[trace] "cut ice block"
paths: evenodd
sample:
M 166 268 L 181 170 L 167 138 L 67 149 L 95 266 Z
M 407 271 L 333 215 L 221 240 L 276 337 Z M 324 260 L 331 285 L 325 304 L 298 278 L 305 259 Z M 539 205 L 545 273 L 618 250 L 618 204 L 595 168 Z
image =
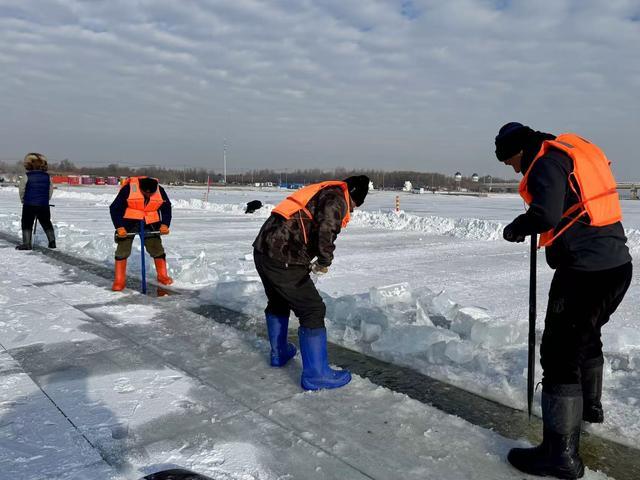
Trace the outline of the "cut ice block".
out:
M 463 338 L 470 338 L 472 327 L 477 323 L 488 323 L 491 319 L 486 310 L 476 307 L 465 307 L 458 310 L 454 318 L 450 328 L 457 333 Z
M 445 319 L 450 322 L 454 319 L 458 309 L 458 305 L 449 298 L 443 289 L 439 294 L 434 297 L 429 308 L 429 314 L 444 318 Z
M 401 283 L 385 286 L 371 288 L 369 293 L 371 304 L 378 307 L 383 307 L 399 303 L 406 303 L 412 301 L 412 297 L 409 284 L 405 282 Z
M 444 353 L 448 359 L 457 364 L 462 364 L 470 362 L 475 357 L 475 347 L 469 342 L 452 340 L 452 341 L 447 342 Z
M 445 340 L 458 339 L 457 335 L 449 331 L 433 327 L 409 325 L 409 326 L 399 327 L 385 331 L 380 339 L 375 342 L 371 345 L 373 351 L 378 352 L 386 352 L 394 354 L 414 354 L 426 351 L 429 346 L 437 342 Z
M 361 322 L 362 341 L 366 343 L 371 343 L 379 339 L 383 331 L 381 326 L 377 324 L 372 324 L 365 322 Z
M 472 341 L 485 347 L 496 347 L 510 345 L 520 343 L 525 341 L 527 333 L 527 326 L 525 322 L 511 323 L 499 323 L 495 319 L 492 321 L 478 321 L 472 325 L 471 330 L 470 337 Z

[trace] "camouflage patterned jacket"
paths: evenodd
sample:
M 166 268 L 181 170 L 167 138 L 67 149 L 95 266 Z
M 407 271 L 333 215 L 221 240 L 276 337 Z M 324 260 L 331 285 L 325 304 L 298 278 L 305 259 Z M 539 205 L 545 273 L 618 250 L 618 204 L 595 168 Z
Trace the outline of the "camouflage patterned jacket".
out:
M 318 264 L 327 267 L 331 265 L 335 248 L 335 241 L 341 229 L 343 219 L 347 212 L 347 206 L 343 192 L 340 187 L 326 187 L 319 192 L 306 204 L 313 217 L 311 221 L 302 214 L 307 237 L 306 245 L 299 218 L 287 220 L 278 214 L 272 214 L 263 225 L 253 244 L 255 250 L 283 264 L 300 265 L 309 265 L 314 257 L 318 256 Z

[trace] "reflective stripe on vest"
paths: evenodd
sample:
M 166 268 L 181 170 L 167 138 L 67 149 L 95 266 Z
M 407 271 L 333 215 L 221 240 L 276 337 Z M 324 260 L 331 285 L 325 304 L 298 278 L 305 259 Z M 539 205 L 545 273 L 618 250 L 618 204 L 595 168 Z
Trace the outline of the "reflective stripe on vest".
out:
M 544 141 L 540 149 L 520 183 L 519 194 L 529 206 L 533 199 L 528 190 L 528 177 L 536 161 L 547 153 L 550 148 L 555 148 L 567 154 L 573 161 L 573 171 L 569 174 L 568 183 L 570 187 L 580 200 L 563 214 L 562 218 L 570 218 L 571 215 L 576 214 L 559 232 L 555 233 L 555 228 L 541 234 L 540 238 L 539 247 L 547 247 L 583 216 L 588 215 L 590 226 L 604 226 L 613 224 L 621 220 L 622 216 L 616 182 L 610 167 L 610 162 L 600 148 L 575 134 L 568 133 L 559 135 L 555 140 Z M 578 185 L 578 190 L 574 186 L 574 182 Z
M 130 190 L 127 200 L 127 207 L 124 214 L 124 218 L 134 220 L 144 220 L 146 224 L 156 223 L 160 221 L 160 216 L 158 212 L 164 201 L 160 192 L 159 183 L 156 190 L 151 196 L 146 204 L 144 196 L 140 190 L 139 183 L 139 179 L 144 177 L 131 177 L 124 182 L 123 187 L 129 184 Z
M 306 186 L 300 189 L 290 195 L 271 211 L 278 214 L 288 220 L 296 216 L 300 221 L 304 237 L 305 244 L 307 243 L 306 230 L 303 223 L 302 212 L 304 212 L 308 220 L 314 219 L 311 213 L 307 208 L 308 202 L 322 189 L 333 186 L 339 186 L 342 188 L 347 206 L 346 213 L 342 220 L 342 228 L 346 227 L 350 220 L 350 197 L 347 184 L 341 181 L 326 181 Z

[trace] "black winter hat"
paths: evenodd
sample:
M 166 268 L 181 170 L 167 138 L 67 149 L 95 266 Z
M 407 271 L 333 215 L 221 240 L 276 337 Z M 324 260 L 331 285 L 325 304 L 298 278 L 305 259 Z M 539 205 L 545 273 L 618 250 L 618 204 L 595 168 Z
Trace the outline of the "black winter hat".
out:
M 356 205 L 361 207 L 368 192 L 369 186 L 370 181 L 368 176 L 363 175 L 359 175 L 357 176 L 352 176 L 345 179 L 344 182 L 347 184 L 350 195 Z
M 144 177 L 139 180 L 139 184 L 140 188 L 141 191 L 149 193 L 153 193 L 157 190 L 158 186 L 158 182 L 156 179 L 148 177 Z
M 510 122 L 501 127 L 498 134 L 495 138 L 496 156 L 501 162 L 504 162 L 511 157 L 522 151 L 527 143 L 530 136 L 534 131 L 529 127 L 517 122 Z

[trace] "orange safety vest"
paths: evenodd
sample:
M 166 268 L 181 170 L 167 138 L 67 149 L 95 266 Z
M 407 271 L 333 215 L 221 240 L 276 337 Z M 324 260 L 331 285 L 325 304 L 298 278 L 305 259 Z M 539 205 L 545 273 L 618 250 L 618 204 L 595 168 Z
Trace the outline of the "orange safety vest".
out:
M 300 222 L 302 228 L 305 244 L 307 243 L 306 228 L 305 230 L 302 214 L 303 211 L 307 216 L 306 220 L 312 220 L 313 216 L 306 206 L 311 199 L 322 189 L 333 186 L 340 186 L 343 191 L 347 205 L 347 210 L 346 214 L 342 220 L 342 228 L 346 227 L 350 220 L 350 196 L 347 184 L 342 181 L 326 181 L 303 187 L 290 195 L 273 209 L 272 212 L 276 213 L 288 220 L 297 216 Z
M 573 171 L 569 174 L 568 183 L 571 188 L 578 197 L 579 201 L 563 213 L 563 218 L 570 218 L 571 214 L 577 213 L 557 234 L 554 228 L 540 235 L 539 248 L 550 246 L 554 241 L 583 216 L 588 215 L 590 226 L 606 226 L 622 220 L 622 214 L 616 182 L 610 167 L 610 162 L 602 150 L 594 144 L 573 133 L 565 133 L 552 140 L 544 141 L 539 151 L 521 182 L 519 188 L 519 194 L 529 206 L 533 199 L 528 189 L 528 177 L 536 161 L 547 153 L 550 148 L 555 148 L 567 154 L 573 161 Z M 578 186 L 577 190 L 574 183 Z
M 127 207 L 124 214 L 124 219 L 143 220 L 144 218 L 146 224 L 156 223 L 160 221 L 160 216 L 158 212 L 164 201 L 160 192 L 159 186 L 145 204 L 145 198 L 139 187 L 139 180 L 146 177 L 129 177 L 123 184 L 123 188 L 126 184 L 130 186 L 130 191 L 127 200 Z

